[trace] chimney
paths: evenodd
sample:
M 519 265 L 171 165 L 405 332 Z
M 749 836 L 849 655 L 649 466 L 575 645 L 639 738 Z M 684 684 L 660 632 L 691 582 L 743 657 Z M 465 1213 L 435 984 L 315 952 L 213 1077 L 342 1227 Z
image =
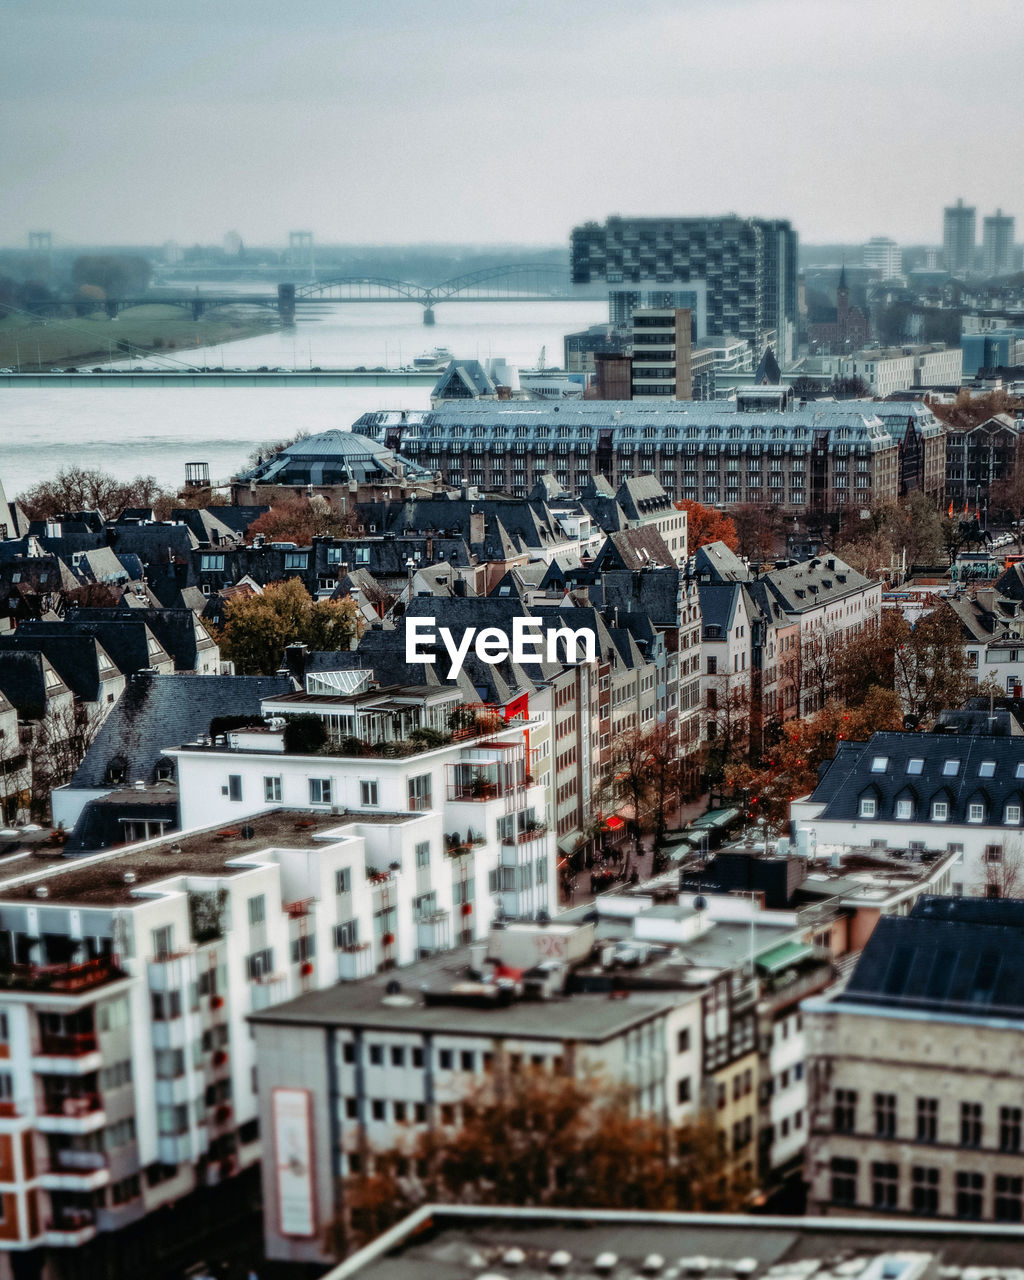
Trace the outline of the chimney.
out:
M 485 518 L 482 512 L 473 511 L 470 516 L 470 536 L 469 540 L 471 546 L 477 545 L 483 542 L 485 534 Z

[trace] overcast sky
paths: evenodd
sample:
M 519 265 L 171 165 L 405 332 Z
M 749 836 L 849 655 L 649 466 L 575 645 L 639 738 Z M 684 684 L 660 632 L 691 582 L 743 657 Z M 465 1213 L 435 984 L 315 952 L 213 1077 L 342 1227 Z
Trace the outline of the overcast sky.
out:
M 738 213 L 789 217 L 805 242 L 854 241 L 884 233 L 904 242 L 940 242 L 942 206 L 961 195 L 983 215 L 999 205 L 1024 219 L 1020 92 L 1024 57 L 1024 6 L 1017 0 L 403 0 L 171 0 L 5 0 L 0 31 L 0 244 L 24 246 L 27 231 L 48 228 L 59 242 L 216 242 L 233 229 L 248 243 L 284 244 L 289 229 L 311 228 L 323 242 L 565 242 L 574 223 L 610 214 Z

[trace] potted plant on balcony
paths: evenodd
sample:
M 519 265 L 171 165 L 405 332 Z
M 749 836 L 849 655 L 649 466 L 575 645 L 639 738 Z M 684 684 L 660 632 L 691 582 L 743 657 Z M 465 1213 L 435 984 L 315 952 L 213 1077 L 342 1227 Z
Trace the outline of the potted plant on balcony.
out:
M 475 771 L 470 780 L 469 790 L 474 799 L 490 799 L 497 795 L 497 786 L 484 775 L 481 771 Z

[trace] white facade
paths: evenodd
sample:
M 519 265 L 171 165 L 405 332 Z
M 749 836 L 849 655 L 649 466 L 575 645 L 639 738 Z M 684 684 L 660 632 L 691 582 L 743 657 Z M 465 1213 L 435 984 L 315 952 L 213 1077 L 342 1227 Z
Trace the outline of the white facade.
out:
M 874 237 L 863 246 L 863 263 L 865 267 L 878 270 L 883 281 L 901 277 L 903 272 L 902 251 L 896 242 L 885 237 Z

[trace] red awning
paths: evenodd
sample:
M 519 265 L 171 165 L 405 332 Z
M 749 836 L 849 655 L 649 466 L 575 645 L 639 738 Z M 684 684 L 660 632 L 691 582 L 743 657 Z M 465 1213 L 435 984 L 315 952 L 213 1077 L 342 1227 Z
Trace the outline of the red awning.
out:
M 616 830 L 624 826 L 624 822 L 622 818 L 614 815 L 605 820 L 604 826 L 606 830 Z

